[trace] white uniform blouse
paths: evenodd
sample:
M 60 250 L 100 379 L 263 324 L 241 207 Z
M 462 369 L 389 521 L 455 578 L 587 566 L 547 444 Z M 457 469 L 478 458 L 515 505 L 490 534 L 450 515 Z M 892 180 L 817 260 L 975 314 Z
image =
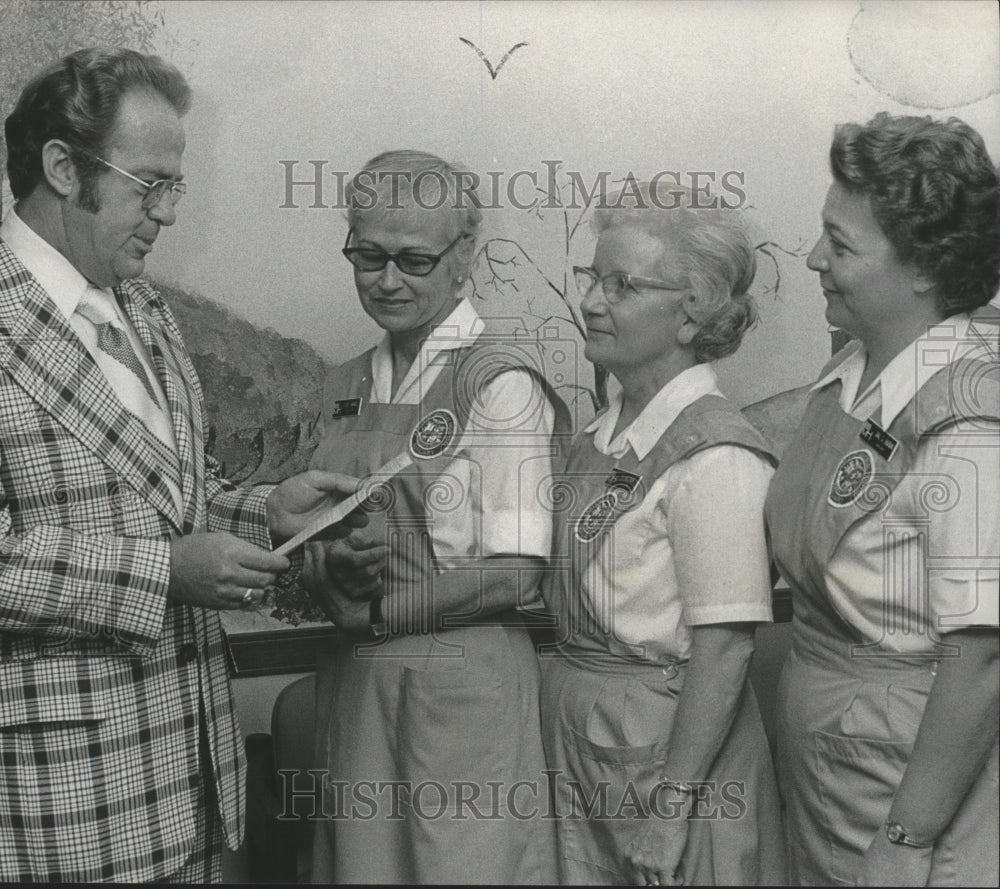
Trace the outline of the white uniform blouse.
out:
M 736 621 L 768 621 L 772 620 L 770 579 L 763 518 L 764 498 L 773 469 L 762 457 L 740 446 L 719 444 L 676 463 L 650 484 L 642 503 L 620 517 L 605 546 L 614 545 L 614 557 L 593 560 L 604 567 L 599 577 L 583 572 L 581 592 L 595 615 L 604 615 L 621 641 L 645 647 L 646 657 L 655 661 L 666 655 L 686 660 L 690 655 L 691 626 Z M 721 396 L 712 367 L 701 363 L 670 380 L 626 429 L 611 440 L 623 404 L 619 392 L 612 395 L 610 407 L 585 429 L 597 450 L 609 456 L 623 456 L 630 447 L 642 461 L 683 409 L 705 395 Z
M 551 545 L 551 515 L 543 494 L 551 476 L 551 439 L 555 414 L 539 383 L 526 371 L 505 371 L 486 386 L 472 410 L 456 457 L 442 474 L 442 481 L 449 486 L 449 496 L 438 499 L 427 507 L 432 514 L 431 543 L 441 568 L 460 567 L 463 560 L 504 554 L 549 557 Z M 470 303 L 463 299 L 424 343 L 393 398 L 391 391 L 393 362 L 388 334 L 378 343 L 374 354 L 371 398 L 374 403 L 417 404 L 432 385 L 449 359 L 447 352 L 474 344 L 486 327 Z
M 934 645 L 933 636 L 970 626 L 997 626 L 1000 576 L 1000 423 L 964 422 L 920 443 L 911 471 L 900 480 L 884 513 L 874 513 L 851 527 L 839 543 L 824 573 L 829 593 L 837 611 L 867 637 L 890 651 L 909 652 L 929 651 Z M 969 334 L 970 315 L 961 313 L 929 329 L 895 357 L 865 392 L 857 392 L 868 356 L 863 346 L 818 381 L 814 390 L 841 378 L 840 407 L 856 419 L 867 419 L 881 406 L 881 427 L 886 429 L 932 375 L 971 351 L 981 352 L 982 342 Z M 895 598 L 897 623 L 886 624 L 886 597 Z

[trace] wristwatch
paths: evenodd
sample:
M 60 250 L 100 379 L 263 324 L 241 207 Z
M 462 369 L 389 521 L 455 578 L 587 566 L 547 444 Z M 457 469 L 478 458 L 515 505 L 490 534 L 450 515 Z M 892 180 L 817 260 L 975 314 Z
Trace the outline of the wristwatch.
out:
M 933 842 L 927 843 L 919 842 L 908 836 L 904 828 L 897 822 L 890 820 L 886 821 L 884 827 L 887 838 L 892 844 L 907 846 L 913 848 L 931 848 L 934 844 Z
M 385 596 L 378 596 L 370 600 L 369 611 L 369 624 L 370 630 L 375 639 L 381 639 L 388 634 L 388 626 L 387 621 L 383 618 L 381 605 Z

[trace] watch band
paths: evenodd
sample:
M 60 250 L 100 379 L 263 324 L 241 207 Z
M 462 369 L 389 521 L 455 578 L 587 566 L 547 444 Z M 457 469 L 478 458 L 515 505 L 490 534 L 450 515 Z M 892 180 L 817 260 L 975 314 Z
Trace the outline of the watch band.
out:
M 901 845 L 913 848 L 924 849 L 933 847 L 934 842 L 926 843 L 917 841 L 908 836 L 904 828 L 898 823 L 890 819 L 885 822 L 884 829 L 889 842 L 897 845 Z
M 370 600 L 369 609 L 369 624 L 371 632 L 376 639 L 380 639 L 384 637 L 388 634 L 388 625 L 382 614 L 382 602 L 385 597 L 381 595 Z

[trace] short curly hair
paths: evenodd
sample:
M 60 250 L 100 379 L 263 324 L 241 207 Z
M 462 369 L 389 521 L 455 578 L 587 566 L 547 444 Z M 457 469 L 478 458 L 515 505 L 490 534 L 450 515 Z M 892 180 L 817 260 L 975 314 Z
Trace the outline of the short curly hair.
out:
M 89 48 L 76 51 L 45 69 L 26 85 L 4 126 L 8 153 L 7 170 L 12 194 L 17 201 L 30 195 L 43 179 L 42 148 L 51 139 L 60 139 L 70 146 L 70 156 L 86 187 L 101 168 L 92 156 L 103 152 L 115 126 L 122 97 L 131 90 L 145 90 L 159 94 L 181 115 L 190 108 L 191 91 L 179 69 L 159 57 L 121 48 L 113 49 Z
M 598 205 L 594 211 L 593 228 L 598 234 L 615 226 L 632 225 L 666 244 L 675 245 L 683 266 L 681 270 L 690 285 L 693 313 L 699 323 L 699 329 L 693 341 L 696 362 L 703 363 L 730 355 L 738 349 L 746 332 L 756 324 L 758 316 L 754 299 L 749 293 L 757 268 L 755 251 L 741 213 L 735 209 L 716 206 L 708 207 L 698 201 L 699 195 L 686 187 L 661 181 L 641 182 L 630 180 L 621 193 Z
M 1000 285 L 1000 179 L 980 134 L 960 119 L 935 120 L 930 117 L 892 116 L 882 111 L 864 125 L 848 123 L 837 126 L 829 154 L 834 180 L 850 192 L 868 196 L 876 219 L 901 261 L 911 264 L 937 284 L 937 307 L 944 317 L 974 309 L 990 301 Z

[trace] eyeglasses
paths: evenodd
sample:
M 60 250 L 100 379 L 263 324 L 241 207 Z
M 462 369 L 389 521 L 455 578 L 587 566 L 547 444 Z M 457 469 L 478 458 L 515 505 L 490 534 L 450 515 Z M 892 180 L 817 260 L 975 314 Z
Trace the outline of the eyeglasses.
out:
M 635 293 L 640 288 L 680 291 L 687 289 L 656 280 L 637 276 L 622 272 L 614 272 L 600 278 L 593 268 L 573 266 L 575 282 L 581 298 L 586 298 L 597 284 L 601 284 L 604 297 L 610 305 L 619 304 L 629 293 Z
M 438 264 L 443 256 L 451 250 L 464 238 L 468 237 L 468 233 L 462 233 L 438 254 L 431 254 L 408 250 L 392 254 L 378 247 L 348 247 L 353 231 L 353 227 L 348 233 L 342 252 L 351 264 L 361 271 L 382 271 L 390 260 L 395 263 L 400 272 L 409 275 L 420 277 L 430 274 Z
M 184 182 L 173 179 L 161 179 L 150 182 L 142 179 L 120 168 L 98 156 L 92 155 L 95 159 L 109 168 L 135 182 L 144 188 L 145 192 L 141 205 L 143 209 L 148 210 L 158 205 L 168 195 L 171 206 L 175 206 L 187 190 L 187 186 Z

